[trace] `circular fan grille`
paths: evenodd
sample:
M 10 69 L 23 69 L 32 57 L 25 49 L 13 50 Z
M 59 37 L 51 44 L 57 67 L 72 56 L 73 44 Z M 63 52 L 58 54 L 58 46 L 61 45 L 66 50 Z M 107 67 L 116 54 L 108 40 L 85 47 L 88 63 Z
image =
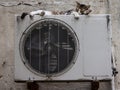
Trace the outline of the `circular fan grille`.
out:
M 47 75 L 57 74 L 63 71 L 71 65 L 71 63 L 75 63 L 74 58 L 76 55 L 76 46 L 77 40 L 75 35 L 72 29 L 68 25 L 61 21 L 53 19 L 43 19 L 45 20 L 41 20 L 34 23 L 25 31 L 23 37 L 22 35 L 22 39 L 20 43 L 22 43 L 21 48 L 22 46 L 22 56 L 24 56 L 24 61 L 27 62 L 27 66 L 28 66 L 33 70 L 38 73 L 42 74 Z

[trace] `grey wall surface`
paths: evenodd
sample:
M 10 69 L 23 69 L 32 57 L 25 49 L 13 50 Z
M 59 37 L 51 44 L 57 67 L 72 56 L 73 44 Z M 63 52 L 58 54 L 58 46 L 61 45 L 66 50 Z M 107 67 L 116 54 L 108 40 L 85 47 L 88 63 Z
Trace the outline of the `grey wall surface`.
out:
M 39 6 L 32 6 L 22 5 L 10 7 L 0 6 L 0 90 L 27 90 L 26 85 L 25 83 L 15 83 L 14 80 L 14 44 L 15 18 L 15 14 L 20 14 L 23 12 L 29 12 L 35 10 L 41 9 L 50 10 L 67 10 L 75 7 L 75 2 L 76 0 L 0 0 L 0 3 L 8 5 L 15 4 L 22 1 L 29 3 L 33 5 L 37 2 L 39 1 L 43 3 Z M 113 41 L 112 39 L 113 44 L 115 47 L 115 55 L 117 62 L 117 68 L 119 72 L 120 72 L 120 29 L 119 31 L 120 25 L 120 0 L 77 0 L 78 1 L 82 3 L 89 4 L 91 5 L 92 13 L 93 14 L 111 14 L 112 18 L 112 23 Z M 40 83 L 40 90 L 81 90 L 80 83 L 51 83 Z M 115 77 L 115 84 L 117 89 L 115 90 L 120 90 L 120 73 Z M 110 84 L 108 83 L 101 83 L 100 86 L 101 87 L 100 90 L 110 90 Z M 86 89 L 84 90 L 90 90 L 88 89 L 90 88 Z M 89 84 L 88 85 L 89 87 Z

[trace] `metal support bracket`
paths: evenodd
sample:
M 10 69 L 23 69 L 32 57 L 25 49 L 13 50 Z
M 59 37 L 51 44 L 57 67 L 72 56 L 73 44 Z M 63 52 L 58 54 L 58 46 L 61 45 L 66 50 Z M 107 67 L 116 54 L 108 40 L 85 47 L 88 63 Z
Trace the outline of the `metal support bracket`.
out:
M 27 89 L 30 90 L 39 90 L 39 86 L 37 82 L 27 82 Z
M 92 81 L 91 84 L 91 90 L 98 90 L 99 88 L 99 81 Z

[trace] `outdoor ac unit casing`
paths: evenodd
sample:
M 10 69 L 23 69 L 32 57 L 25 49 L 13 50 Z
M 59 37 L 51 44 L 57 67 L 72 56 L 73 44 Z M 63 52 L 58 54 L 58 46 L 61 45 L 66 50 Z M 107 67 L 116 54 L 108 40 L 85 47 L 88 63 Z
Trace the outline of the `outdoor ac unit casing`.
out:
M 80 15 L 80 16 L 78 20 L 75 19 L 73 15 L 58 15 L 44 16 L 42 17 L 35 15 L 32 20 L 29 16 L 25 17 L 25 19 L 21 20 L 20 16 L 16 16 L 16 20 L 15 43 L 15 81 L 26 81 L 30 80 L 37 81 L 45 81 L 47 80 L 54 81 L 79 80 L 91 80 L 95 79 L 99 80 L 108 79 L 110 80 L 112 78 L 112 74 L 111 55 L 111 37 L 110 20 L 110 16 L 108 15 L 88 15 L 90 16 Z M 79 50 L 78 50 L 75 63 L 68 69 L 63 73 L 59 75 L 49 77 L 40 75 L 34 73 L 26 67 L 25 63 L 22 60 L 20 52 L 20 42 L 21 38 L 24 33 L 25 30 L 33 23 L 38 21 L 42 19 L 47 19 L 53 18 L 51 19 L 57 19 L 64 22 L 70 26 L 74 31 L 78 39 L 78 46 Z

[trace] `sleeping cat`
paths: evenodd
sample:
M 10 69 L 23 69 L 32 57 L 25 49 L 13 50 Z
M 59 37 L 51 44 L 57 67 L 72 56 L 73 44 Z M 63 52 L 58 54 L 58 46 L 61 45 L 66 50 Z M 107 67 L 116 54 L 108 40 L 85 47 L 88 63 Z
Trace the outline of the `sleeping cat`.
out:
M 90 10 L 90 5 L 80 4 L 80 3 L 76 1 L 76 5 L 77 4 L 75 9 L 73 9 L 65 11 L 51 11 L 41 10 L 33 11 L 29 13 L 26 12 L 22 13 L 21 18 L 22 19 L 24 19 L 26 15 L 28 15 L 32 18 L 34 15 L 38 15 L 42 16 L 47 15 L 74 15 L 75 19 L 79 19 L 79 15 L 81 14 L 82 15 L 87 15 L 93 10 Z
M 60 12 L 56 11 L 52 11 L 40 10 L 36 10 L 38 11 L 33 11 L 29 13 L 24 12 L 23 14 L 22 12 L 21 19 L 24 19 L 26 15 L 28 15 L 32 18 L 34 15 L 38 15 L 42 16 L 47 15 L 74 15 L 76 20 L 77 19 L 79 18 L 79 13 L 78 12 L 69 10 L 64 12 L 62 11 Z

